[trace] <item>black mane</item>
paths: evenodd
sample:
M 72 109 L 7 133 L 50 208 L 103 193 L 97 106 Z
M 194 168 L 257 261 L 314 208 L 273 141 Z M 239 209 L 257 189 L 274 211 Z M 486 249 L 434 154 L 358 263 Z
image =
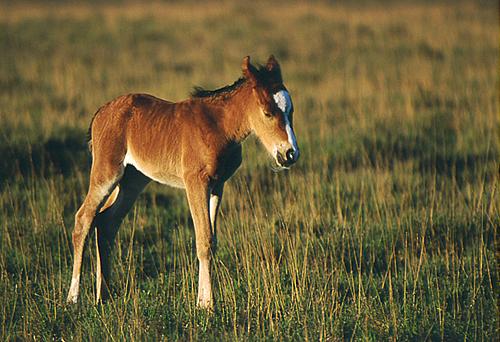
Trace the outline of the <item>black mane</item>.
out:
M 215 96 L 227 93 L 235 90 L 241 86 L 246 80 L 244 77 L 241 77 L 232 84 L 230 85 L 225 86 L 215 90 L 207 90 L 201 87 L 194 87 L 194 89 L 191 93 L 191 97 L 194 98 L 202 98 Z
M 246 78 L 241 77 L 232 84 L 220 88 L 215 90 L 207 90 L 201 87 L 196 86 L 191 93 L 191 98 L 200 98 L 213 97 L 225 94 L 233 91 L 237 89 L 246 82 Z M 273 82 L 282 83 L 282 79 L 281 72 L 278 67 L 272 71 L 267 70 L 265 66 L 258 64 L 256 65 L 257 73 L 257 77 L 262 80 L 265 80 Z

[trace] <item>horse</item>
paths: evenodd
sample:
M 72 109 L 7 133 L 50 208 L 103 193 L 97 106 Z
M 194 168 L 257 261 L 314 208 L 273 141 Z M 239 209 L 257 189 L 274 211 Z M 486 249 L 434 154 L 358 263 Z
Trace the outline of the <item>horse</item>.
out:
M 274 160 L 276 169 L 287 169 L 299 159 L 299 150 L 293 128 L 293 105 L 289 92 L 283 83 L 281 67 L 272 54 L 265 65 L 252 66 L 249 55 L 244 58 L 241 66 L 243 76 L 231 85 L 212 91 L 196 88 L 189 98 L 180 102 L 171 102 L 146 94 L 137 93 L 120 96 L 100 107 L 92 119 L 89 129 L 89 146 L 92 156 L 92 162 L 88 192 L 76 215 L 72 237 L 74 258 L 71 283 L 67 298 L 67 303 L 76 303 L 78 298 L 81 269 L 85 240 L 91 228 L 96 230 L 97 255 L 96 298 L 98 303 L 109 298 L 109 284 L 111 268 L 111 254 L 115 237 L 122 221 L 143 189 L 151 180 L 171 186 L 185 189 L 195 230 L 196 252 L 199 265 L 197 307 L 213 310 L 213 299 L 211 279 L 211 265 L 215 250 L 217 217 L 225 183 L 238 169 L 242 161 L 242 142 L 252 133 L 256 135 Z

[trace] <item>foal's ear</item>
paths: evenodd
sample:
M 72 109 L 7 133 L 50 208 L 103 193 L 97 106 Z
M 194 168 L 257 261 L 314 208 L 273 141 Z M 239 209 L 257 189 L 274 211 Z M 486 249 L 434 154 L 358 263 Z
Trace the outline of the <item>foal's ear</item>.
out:
M 271 72 L 280 70 L 280 66 L 274 55 L 270 55 L 267 62 L 266 66 L 267 70 Z
M 266 68 L 268 72 L 268 79 L 273 82 L 278 83 L 283 83 L 280 66 L 274 55 L 270 55 L 266 64 Z
M 257 83 L 257 75 L 258 71 L 257 70 L 250 62 L 250 56 L 245 56 L 242 62 L 242 71 L 245 78 L 246 78 L 255 84 Z

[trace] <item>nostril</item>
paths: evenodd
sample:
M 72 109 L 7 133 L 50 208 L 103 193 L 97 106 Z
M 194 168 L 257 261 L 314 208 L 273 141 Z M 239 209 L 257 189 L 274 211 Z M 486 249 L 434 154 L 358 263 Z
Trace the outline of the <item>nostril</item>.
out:
M 280 165 L 284 165 L 286 163 L 286 159 L 285 161 L 281 153 L 279 151 L 276 155 L 276 158 L 278 162 Z
M 294 159 L 295 151 L 292 149 L 288 149 L 286 152 L 286 159 L 289 161 L 293 161 Z

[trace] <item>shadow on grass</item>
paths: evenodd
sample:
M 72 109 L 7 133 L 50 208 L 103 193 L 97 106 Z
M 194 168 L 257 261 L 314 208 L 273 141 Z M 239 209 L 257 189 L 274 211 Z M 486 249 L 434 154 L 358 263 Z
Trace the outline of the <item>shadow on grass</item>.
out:
M 78 131 L 61 138 L 55 137 L 43 142 L 31 144 L 17 144 L 5 143 L 0 146 L 0 181 L 0 189 L 15 178 L 20 176 L 24 178 L 35 177 L 42 177 L 57 173 L 65 175 L 73 174 L 76 170 L 85 171 L 89 170 L 91 163 L 91 157 L 87 147 L 86 138 L 84 133 Z

